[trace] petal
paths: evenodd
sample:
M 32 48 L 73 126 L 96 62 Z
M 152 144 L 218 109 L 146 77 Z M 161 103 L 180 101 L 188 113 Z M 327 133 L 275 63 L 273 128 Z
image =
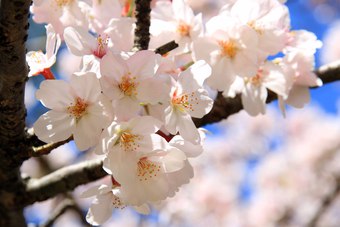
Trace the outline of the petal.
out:
M 78 76 L 72 75 L 72 76 L 70 80 L 70 84 L 73 89 L 73 90 L 77 96 L 83 99 L 87 102 L 91 103 L 96 102 L 98 98 L 101 93 L 101 89 L 99 81 L 96 76 L 96 74 L 91 72 L 88 72 L 80 76 Z
M 149 135 L 149 134 L 157 132 L 163 124 L 162 122 L 155 118 L 150 116 L 145 116 L 141 117 L 137 117 L 130 120 L 129 125 L 132 129 L 133 134 L 140 135 Z
M 186 155 L 180 150 L 176 148 L 171 148 L 168 153 L 164 156 L 162 160 L 165 172 L 165 173 L 169 173 L 174 172 L 179 170 L 184 167 L 184 162 L 186 159 Z
M 188 114 L 184 115 L 182 115 L 180 119 L 179 117 L 178 127 L 180 135 L 185 139 L 195 144 L 201 143 L 200 142 L 200 135 L 197 128 L 196 127 L 192 120 L 190 115 Z
M 96 225 L 95 226 L 103 224 L 106 221 L 111 217 L 113 209 L 113 203 L 112 205 L 113 197 L 112 199 L 113 194 L 112 193 L 108 194 L 104 196 L 98 196 L 98 198 L 93 201 L 90 207 L 86 216 L 86 220 L 92 225 Z
M 99 138 L 103 127 L 102 126 L 101 124 L 97 124 L 100 122 L 101 118 L 94 115 L 89 114 L 85 114 L 87 115 L 82 116 L 80 120 L 77 123 L 73 134 L 74 140 L 76 144 L 78 149 L 82 151 L 87 149 L 93 146 L 99 142 Z
M 39 139 L 47 143 L 53 142 L 57 142 L 62 141 L 67 139 L 71 136 L 74 129 L 74 120 L 69 114 L 52 110 L 51 110 L 39 117 L 37 121 L 35 122 L 33 127 L 34 129 L 35 134 L 37 135 Z
M 179 149 L 185 153 L 187 157 L 196 157 L 202 153 L 203 152 L 203 148 L 202 145 L 200 145 L 194 144 L 188 141 L 183 139 L 183 137 L 176 135 L 177 136 L 173 137 L 169 143 L 170 145 Z
M 157 54 L 156 54 L 152 51 L 147 50 L 143 50 L 137 52 L 128 59 L 127 62 L 130 71 L 132 76 L 135 76 L 140 80 L 146 79 L 154 76 L 157 69 Z
M 116 82 L 116 83 L 120 82 L 122 77 L 127 74 L 129 70 L 127 65 L 125 61 L 118 55 L 116 55 L 110 52 L 109 52 L 101 59 L 100 68 L 100 72 L 103 77 L 107 77 Z
M 190 67 L 179 75 L 178 82 L 182 85 L 183 91 L 184 89 L 187 93 L 188 92 L 194 91 L 202 87 L 205 80 L 210 76 L 212 71 L 210 66 L 205 62 L 205 61 L 202 60 L 195 62 L 195 64 Z
M 64 38 L 67 46 L 71 53 L 77 56 L 81 56 L 88 55 L 92 54 L 93 52 L 96 48 L 97 43 L 96 39 L 85 30 L 80 28 L 67 27 L 64 31 Z
M 36 98 L 41 101 L 44 106 L 48 108 L 60 111 L 62 111 L 74 101 L 74 98 L 72 94 L 71 95 L 71 90 L 69 84 L 64 81 L 60 80 L 43 80 L 45 81 L 41 82 L 39 90 L 37 90 L 36 94 Z
M 201 118 L 208 113 L 209 113 L 213 106 L 213 101 L 209 96 L 207 91 L 203 89 L 200 89 L 196 91 L 189 94 L 188 93 L 189 100 L 190 101 L 188 101 L 191 108 L 188 108 L 187 110 L 190 115 L 191 116 L 197 118 Z

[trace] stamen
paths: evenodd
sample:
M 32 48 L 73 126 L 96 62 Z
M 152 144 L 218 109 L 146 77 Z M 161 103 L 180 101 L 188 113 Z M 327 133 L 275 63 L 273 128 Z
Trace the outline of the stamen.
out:
M 96 57 L 101 58 L 105 55 L 106 55 L 108 43 L 108 37 L 102 38 L 102 37 L 100 34 L 97 38 L 97 49 L 93 52 L 95 53 L 93 53 Z
M 126 95 L 129 96 L 136 96 L 137 94 L 136 86 L 139 84 L 134 81 L 136 78 L 137 77 L 132 77 L 132 78 L 128 75 L 126 75 L 122 77 L 122 80 L 120 84 L 119 85 L 120 90 Z
M 55 0 L 55 1 L 57 5 L 57 6 L 62 7 L 70 4 L 75 0 Z
M 145 181 L 152 178 L 157 176 L 160 171 L 161 167 L 160 165 L 151 161 L 146 158 L 148 157 L 144 157 L 140 159 L 138 163 L 138 176 L 140 181 Z
M 180 35 L 184 37 L 185 36 L 190 36 L 190 32 L 191 26 L 183 22 L 179 22 L 178 26 L 177 27 L 177 31 Z
M 219 44 L 221 49 L 220 51 L 222 56 L 224 56 L 228 57 L 232 59 L 236 56 L 238 49 L 238 48 L 235 41 L 231 40 L 227 41 L 218 41 L 218 45 Z
M 67 108 L 68 112 L 76 118 L 76 120 L 79 120 L 82 116 L 86 114 L 87 112 L 88 103 L 87 103 L 82 99 L 78 97 L 76 98 L 76 102 L 73 106 L 73 104 Z

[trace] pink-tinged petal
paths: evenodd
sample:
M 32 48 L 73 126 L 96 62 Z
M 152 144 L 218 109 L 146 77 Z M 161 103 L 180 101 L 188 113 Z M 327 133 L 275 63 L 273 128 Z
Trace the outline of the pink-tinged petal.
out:
M 67 139 L 71 136 L 74 129 L 74 125 L 75 123 L 73 118 L 68 114 L 63 112 L 59 112 L 52 110 L 40 116 L 33 126 L 34 130 L 34 132 L 40 140 L 41 140 L 47 143 L 53 142 L 57 142 L 62 141 Z
M 186 70 L 180 74 L 178 79 L 178 83 L 180 83 L 183 89 L 184 90 L 189 93 L 190 92 L 194 91 L 202 87 L 205 80 L 210 76 L 212 71 L 210 66 L 204 61 L 200 60 L 196 62 Z
M 309 87 L 304 86 L 294 85 L 290 91 L 289 95 L 286 101 L 286 103 L 297 108 L 302 108 L 307 104 L 310 102 L 310 94 Z
M 64 81 L 60 80 L 46 80 L 42 82 L 41 82 L 39 90 L 37 90 L 36 94 L 36 98 L 42 102 L 42 103 L 45 107 L 59 111 L 64 111 L 68 105 L 69 106 L 74 100 L 74 96 L 72 96 L 71 91 L 69 84 Z
M 265 87 L 263 86 L 252 86 L 248 84 L 245 88 L 243 93 L 242 94 L 241 98 L 243 106 L 247 113 L 251 115 L 251 116 L 255 116 L 261 113 L 261 114 L 265 114 L 265 104 L 267 96 L 267 91 Z
M 87 222 L 93 225 L 97 226 L 102 224 L 110 218 L 112 214 L 113 208 L 113 203 L 112 205 L 113 197 L 112 199 L 113 195 L 112 193 L 108 193 L 104 195 L 99 195 L 92 203 L 90 207 L 86 216 L 86 217 Z
M 72 27 L 67 27 L 64 31 L 64 38 L 67 46 L 71 53 L 77 56 L 81 56 L 93 54 L 93 50 L 95 50 L 97 45 L 97 42 L 95 38 L 85 30 L 80 28 L 76 29 Z
M 114 104 L 116 117 L 121 121 L 125 121 L 129 120 L 133 117 L 137 116 L 141 109 L 142 108 L 138 101 L 135 100 L 129 97 L 122 97 L 124 98 L 115 101 Z
M 121 18 L 117 19 L 111 19 L 109 27 L 105 32 L 110 38 L 113 44 L 113 48 L 114 50 L 123 51 L 129 51 L 133 48 L 134 40 L 134 35 L 135 19 L 133 18 Z
M 268 63 L 269 64 L 270 64 L 269 68 L 264 69 L 267 71 L 268 71 L 268 75 L 265 76 L 263 83 L 265 86 L 267 88 L 286 99 L 288 95 L 287 93 L 288 89 L 287 80 L 280 66 Z
M 191 178 L 193 178 L 194 174 L 194 173 L 193 169 L 188 160 L 186 160 L 185 159 L 183 168 L 179 171 L 176 171 L 168 174 L 168 180 L 170 185 L 169 186 L 168 197 L 173 197 L 178 190 L 178 189 L 181 185 L 188 184 Z
M 200 142 L 200 135 L 198 131 L 198 130 L 192 120 L 190 115 L 188 114 L 184 114 L 186 115 L 182 115 L 180 119 L 179 117 L 178 127 L 180 135 L 185 139 L 195 144 L 201 143 Z
M 174 14 L 176 20 L 180 21 L 181 20 L 188 23 L 192 21 L 194 17 L 194 14 L 192 10 L 184 1 L 185 0 L 173 0 L 172 2 L 172 6 Z
M 162 160 L 165 172 L 165 173 L 169 173 L 177 171 L 183 168 L 184 164 L 184 162 L 186 159 L 186 155 L 180 150 L 176 148 L 170 148 L 166 155 L 164 156 Z
M 211 110 L 213 105 L 213 101 L 209 96 L 207 91 L 203 89 L 200 89 L 196 91 L 189 94 L 188 95 L 189 97 L 189 101 L 188 101 L 191 108 L 188 108 L 187 111 L 190 116 L 197 118 L 201 118 L 205 115 Z
M 95 196 L 99 194 L 104 194 L 111 191 L 112 189 L 113 188 L 107 185 L 102 185 L 98 186 L 99 185 L 92 187 L 86 190 L 81 193 L 80 198 L 87 198 Z
M 207 79 L 207 83 L 211 88 L 216 89 L 219 91 L 223 91 L 231 86 L 231 85 L 234 81 L 236 77 L 236 75 L 233 70 L 232 65 L 229 59 L 224 58 L 220 58 L 212 67 L 212 75 Z
M 103 91 L 104 94 L 111 100 L 116 100 L 120 99 L 124 97 L 124 94 L 119 87 L 118 83 L 111 78 L 107 77 L 101 77 L 100 80 L 101 87 Z
M 109 52 L 102 58 L 100 66 L 100 72 L 102 76 L 102 77 L 106 77 L 113 81 L 117 83 L 121 81 L 121 79 L 123 76 L 128 74 L 129 70 L 127 65 L 120 55 L 116 55 L 110 52 Z
M 100 95 L 94 104 L 89 106 L 87 110 L 90 114 L 101 118 L 101 120 L 99 124 L 102 125 L 103 128 L 106 127 L 112 122 L 113 118 L 113 109 L 112 102 L 104 95 Z
M 173 137 L 169 143 L 171 146 L 175 147 L 184 152 L 187 157 L 196 157 L 202 153 L 203 152 L 203 148 L 202 145 L 198 144 L 194 144 L 188 141 L 183 139 L 183 137 L 176 135 L 177 136 Z
M 198 37 L 193 43 L 193 54 L 194 58 L 196 61 L 201 60 L 201 59 L 206 61 L 209 63 L 211 63 L 211 53 L 212 53 L 220 48 L 217 42 L 213 39 L 209 37 Z
M 165 109 L 165 126 L 166 130 L 170 133 L 174 135 L 178 132 L 177 129 L 178 119 L 180 114 L 176 112 L 172 106 L 170 106 Z
M 61 40 L 60 35 L 55 33 L 53 26 L 50 24 L 49 24 L 45 26 L 46 30 L 47 37 L 46 44 L 46 55 L 47 59 L 49 59 L 53 56 L 55 56 L 61 44 Z
M 73 75 L 72 76 L 70 80 L 70 84 L 73 89 L 73 91 L 76 95 L 76 96 L 81 98 L 90 103 L 96 102 L 96 101 L 101 93 L 101 87 L 99 81 L 96 76 L 96 74 L 91 72 L 87 72 L 81 76 L 77 76 Z
M 131 75 L 137 77 L 137 80 L 142 80 L 153 77 L 154 76 L 157 69 L 157 63 L 159 55 L 156 54 L 152 51 L 147 50 L 143 50 L 137 52 L 129 58 L 126 62 L 129 67 L 129 71 L 131 72 Z
M 142 102 L 146 104 L 149 104 L 154 105 L 160 103 L 164 103 L 167 99 L 168 101 L 170 90 L 170 85 L 166 84 L 161 78 L 157 77 L 158 78 L 151 78 L 144 80 L 140 82 L 137 88 L 137 98 Z
M 134 134 L 142 135 L 146 134 L 146 135 L 157 132 L 161 127 L 163 124 L 162 122 L 155 118 L 150 116 L 144 116 L 140 117 L 140 116 L 130 120 L 128 125 L 131 127 L 133 135 Z
M 79 119 L 74 130 L 73 137 L 78 149 L 82 151 L 87 149 L 95 145 L 99 142 L 100 135 L 103 127 L 99 124 L 98 123 L 103 119 L 95 115 L 87 114 L 83 116 L 82 116 L 80 120 Z
M 157 1 L 156 4 L 156 6 L 152 9 L 151 14 L 152 19 L 157 19 L 162 20 L 169 21 L 173 20 L 173 13 L 172 9 L 171 2 L 167 1 Z

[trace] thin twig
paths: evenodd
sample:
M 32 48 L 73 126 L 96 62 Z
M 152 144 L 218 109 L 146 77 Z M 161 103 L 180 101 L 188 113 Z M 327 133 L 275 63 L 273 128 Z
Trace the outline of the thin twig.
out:
M 178 47 L 178 44 L 174 41 L 170 41 L 172 42 L 169 42 L 161 46 L 156 49 L 155 48 L 155 53 L 162 55 L 164 55 Z
M 30 158 L 31 157 L 38 157 L 40 156 L 49 154 L 51 151 L 73 140 L 73 137 L 71 137 L 66 140 L 54 143 L 51 143 L 47 144 L 37 147 L 32 147 L 29 151 Z

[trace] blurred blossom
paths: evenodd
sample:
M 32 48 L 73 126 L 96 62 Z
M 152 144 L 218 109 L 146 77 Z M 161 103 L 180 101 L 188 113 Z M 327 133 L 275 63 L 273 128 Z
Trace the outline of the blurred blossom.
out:
M 329 63 L 340 59 L 340 46 L 338 43 L 340 39 L 340 18 L 332 23 L 327 31 L 323 40 L 323 47 L 321 50 L 321 59 L 322 63 Z

